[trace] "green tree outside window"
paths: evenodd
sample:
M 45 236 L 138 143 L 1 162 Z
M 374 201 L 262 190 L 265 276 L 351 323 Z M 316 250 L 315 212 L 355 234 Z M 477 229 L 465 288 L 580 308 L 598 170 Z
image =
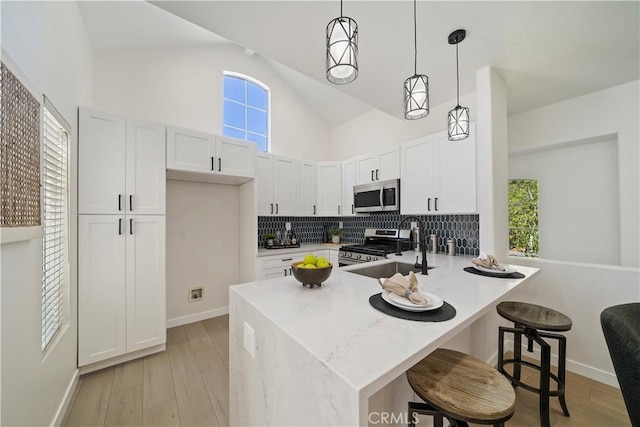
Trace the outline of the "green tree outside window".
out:
M 538 229 L 538 184 L 537 180 L 515 179 L 509 181 L 508 187 L 509 197 L 509 251 L 511 256 L 538 258 L 539 254 Z

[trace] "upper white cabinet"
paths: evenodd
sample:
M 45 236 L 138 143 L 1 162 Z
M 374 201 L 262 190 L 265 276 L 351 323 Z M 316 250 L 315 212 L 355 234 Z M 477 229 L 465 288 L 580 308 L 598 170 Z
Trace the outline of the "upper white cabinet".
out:
M 316 189 L 316 174 L 317 174 L 315 162 L 299 161 L 298 190 L 297 194 L 298 196 L 297 214 L 301 216 L 312 216 L 317 214 Z
M 354 197 L 353 187 L 356 182 L 356 163 L 355 159 L 350 159 L 342 162 L 342 194 L 341 215 L 346 216 L 355 215 L 353 195 Z
M 476 213 L 476 155 L 475 124 L 471 124 L 469 138 L 458 141 L 449 141 L 446 131 L 432 135 L 402 144 L 400 149 L 401 157 L 401 214 L 470 213 Z
M 316 164 L 317 170 L 317 209 L 318 215 L 325 216 L 332 216 L 341 215 L 342 193 L 342 162 L 320 162 Z
M 400 178 L 399 146 L 392 146 L 367 155 L 360 156 L 356 158 L 356 184 L 363 184 L 377 181 L 381 181 Z
M 295 215 L 296 211 L 296 204 L 297 182 L 299 174 L 298 167 L 298 161 L 293 159 L 272 155 L 265 153 L 257 153 L 256 158 L 257 165 L 256 171 L 257 215 L 283 215 L 288 216 Z
M 256 144 L 224 136 L 217 136 L 203 132 L 174 127 L 167 127 L 167 161 L 168 177 L 178 179 L 191 179 L 212 182 L 235 184 L 245 182 L 255 176 L 255 164 Z
M 165 214 L 165 126 L 154 123 L 127 118 L 86 108 L 80 108 L 79 145 L 79 214 L 121 214 L 125 212 L 137 214 Z

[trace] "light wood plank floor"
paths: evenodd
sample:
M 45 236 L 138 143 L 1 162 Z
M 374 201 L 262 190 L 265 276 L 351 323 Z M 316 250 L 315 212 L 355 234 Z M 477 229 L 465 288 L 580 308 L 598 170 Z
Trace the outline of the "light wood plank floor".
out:
M 63 420 L 63 425 L 74 426 L 221 426 L 228 425 L 229 414 L 228 371 L 229 354 L 228 341 L 228 315 L 169 329 L 167 333 L 167 351 L 82 376 Z M 566 397 L 571 417 L 563 417 L 557 398 L 552 398 L 550 415 L 552 426 L 566 427 L 627 426 L 631 425 L 619 390 L 573 373 L 568 373 Z M 540 425 L 538 413 L 537 395 L 518 388 L 515 416 L 507 422 L 508 426 L 536 427 Z M 534 385 L 537 372 L 524 367 L 522 378 L 530 384 Z

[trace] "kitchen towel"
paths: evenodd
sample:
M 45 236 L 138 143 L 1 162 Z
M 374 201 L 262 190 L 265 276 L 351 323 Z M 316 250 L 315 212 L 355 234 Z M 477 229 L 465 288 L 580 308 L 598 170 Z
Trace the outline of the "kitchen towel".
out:
M 381 312 L 394 317 L 407 320 L 427 322 L 439 322 L 449 320 L 455 317 L 456 313 L 456 309 L 445 301 L 442 307 L 434 310 L 424 311 L 420 312 L 406 311 L 391 305 L 382 299 L 381 293 L 372 295 L 369 299 L 369 302 L 373 308 Z
M 498 271 L 495 273 L 481 271 L 473 267 L 465 267 L 463 270 L 470 273 L 489 277 L 504 278 L 512 279 L 514 278 L 518 279 L 525 278 L 524 274 L 519 272 L 515 272 L 510 274 L 505 274 Z

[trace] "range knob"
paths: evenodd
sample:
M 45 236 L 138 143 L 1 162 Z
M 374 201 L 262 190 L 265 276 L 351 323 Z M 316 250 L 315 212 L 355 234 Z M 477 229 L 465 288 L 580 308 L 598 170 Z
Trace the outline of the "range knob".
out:
M 372 260 L 372 257 L 371 256 L 367 256 L 367 260 L 370 261 Z
M 356 259 L 361 259 L 361 254 L 356 254 Z

